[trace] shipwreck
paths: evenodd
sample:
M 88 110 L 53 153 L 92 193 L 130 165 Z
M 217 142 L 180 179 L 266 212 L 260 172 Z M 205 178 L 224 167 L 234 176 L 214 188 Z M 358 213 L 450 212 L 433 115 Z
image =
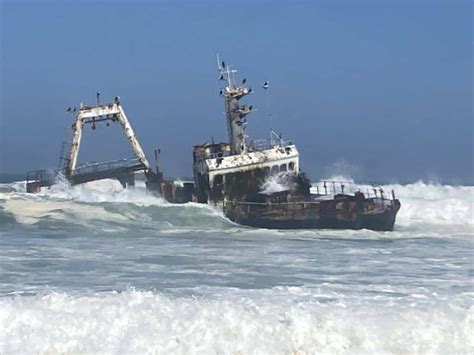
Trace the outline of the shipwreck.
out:
M 236 70 L 218 59 L 219 79 L 225 83 L 219 94 L 223 97 L 229 142 L 197 145 L 193 148 L 193 168 L 195 187 L 195 198 L 199 202 L 222 207 L 225 216 L 237 223 L 254 227 L 284 229 L 319 228 L 350 229 L 360 229 L 364 228 L 387 231 L 393 230 L 397 212 L 400 208 L 400 203 L 392 190 L 391 196 L 385 196 L 382 189 L 375 189 L 373 194 L 358 190 L 352 191 L 352 184 L 347 182 L 326 181 L 313 187 L 305 173 L 300 170 L 299 153 L 296 145 L 271 129 L 269 140 L 249 140 L 246 134 L 247 116 L 254 111 L 253 106 L 241 104 L 241 100 L 252 92 L 252 88 L 246 86 L 246 78 L 237 84 L 235 78 Z M 278 191 L 269 192 L 262 189 L 265 183 L 271 176 L 280 181 L 284 187 Z M 268 81 L 263 84 L 263 90 L 268 90 Z
M 181 202 L 186 202 L 192 199 L 194 184 L 187 183 L 179 185 L 170 180 L 165 180 L 158 166 L 159 149 L 155 149 L 155 171 L 150 165 L 122 105 L 117 95 L 111 102 L 100 103 L 100 92 L 96 92 L 97 105 L 87 105 L 82 102 L 76 107 L 66 109 L 67 113 L 72 115 L 69 137 L 63 142 L 57 169 L 41 170 L 35 170 L 27 172 L 26 188 L 28 193 L 39 193 L 43 187 L 49 187 L 63 181 L 68 182 L 71 186 L 104 179 L 117 179 L 123 187 L 133 188 L 135 184 L 135 173 L 141 173 L 145 175 L 147 188 L 163 196 L 170 201 Z M 133 153 L 133 157 L 109 161 L 78 163 L 78 159 L 83 135 L 88 127 L 94 132 L 99 124 L 103 124 L 107 126 L 114 124 L 119 124 Z
M 72 185 L 103 179 L 118 179 L 124 188 L 135 186 L 135 173 L 142 172 L 145 176 L 147 189 L 173 203 L 199 202 L 221 208 L 226 217 L 239 224 L 263 228 L 292 229 L 313 228 L 393 230 L 397 213 L 400 208 L 400 202 L 393 191 L 386 195 L 380 187 L 362 191 L 349 182 L 324 181 L 313 184 L 301 169 L 298 148 L 292 141 L 286 139 L 274 130 L 270 128 L 270 139 L 260 139 L 252 140 L 246 135 L 247 117 L 255 111 L 252 105 L 241 104 L 241 100 L 253 92 L 244 79 L 238 83 L 235 78 L 237 71 L 218 58 L 219 81 L 225 83 L 219 93 L 224 103 L 228 142 L 196 144 L 192 150 L 194 182 L 180 182 L 164 179 L 158 165 L 159 149 L 155 149 L 155 170 L 151 167 L 117 96 L 111 103 L 100 104 L 100 93 L 97 93 L 97 104 L 93 106 L 83 104 L 67 110 L 73 117 L 70 136 L 63 145 L 58 170 L 38 170 L 27 173 L 27 192 L 34 193 L 65 179 Z M 93 131 L 100 123 L 108 125 L 115 123 L 119 124 L 133 152 L 134 157 L 111 161 L 78 164 L 78 156 L 85 127 L 90 125 Z M 270 180 L 275 181 L 279 189 L 269 189 L 265 187 Z M 268 90 L 269 84 L 265 82 L 262 90 Z

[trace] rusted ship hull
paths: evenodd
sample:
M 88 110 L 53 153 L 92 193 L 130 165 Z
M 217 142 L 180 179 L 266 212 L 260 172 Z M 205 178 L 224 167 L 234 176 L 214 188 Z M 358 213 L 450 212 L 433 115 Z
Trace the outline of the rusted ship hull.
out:
M 332 201 L 310 202 L 280 203 L 262 203 L 232 202 L 224 204 L 224 212 L 227 218 L 239 224 L 253 227 L 273 229 L 365 229 L 380 231 L 392 231 L 393 229 L 397 213 L 400 207 L 400 203 L 397 199 L 390 204 L 371 211 L 367 211 L 353 212 L 343 208 L 339 209 L 336 202 Z M 343 200 L 338 202 L 343 204 Z

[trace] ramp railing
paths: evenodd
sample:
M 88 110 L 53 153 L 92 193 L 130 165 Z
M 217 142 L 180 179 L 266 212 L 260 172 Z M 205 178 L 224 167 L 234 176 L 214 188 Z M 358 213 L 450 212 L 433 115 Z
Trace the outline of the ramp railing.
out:
M 132 158 L 128 159 L 123 159 L 104 162 L 93 162 L 87 163 L 77 166 L 74 171 L 73 175 L 87 174 L 107 171 L 109 170 L 128 169 L 132 170 L 133 169 L 139 170 L 145 167 L 143 163 L 137 158 Z

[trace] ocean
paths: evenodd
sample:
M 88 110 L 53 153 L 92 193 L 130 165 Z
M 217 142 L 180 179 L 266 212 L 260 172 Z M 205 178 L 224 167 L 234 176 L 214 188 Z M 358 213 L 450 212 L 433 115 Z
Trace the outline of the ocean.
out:
M 402 185 L 383 185 L 385 192 L 394 189 L 402 205 L 393 232 L 334 230 L 307 230 L 289 231 L 256 229 L 235 225 L 212 207 L 196 204 L 174 205 L 148 194 L 142 183 L 132 190 L 123 190 L 117 181 L 105 180 L 74 187 L 59 184 L 38 194 L 25 194 L 25 182 L 0 183 L 0 354 L 103 354 L 474 354 L 474 244 L 474 186 L 451 186 L 418 182 Z

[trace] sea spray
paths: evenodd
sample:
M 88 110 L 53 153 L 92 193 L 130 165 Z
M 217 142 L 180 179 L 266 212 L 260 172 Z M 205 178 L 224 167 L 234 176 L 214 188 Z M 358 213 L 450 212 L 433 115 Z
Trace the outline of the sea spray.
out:
M 80 202 L 93 203 L 109 202 L 114 203 L 131 203 L 142 206 L 157 205 L 166 203 L 166 201 L 146 190 L 144 181 L 137 181 L 136 186 L 132 188 L 123 188 L 119 181 L 115 180 L 107 179 L 87 183 L 81 185 L 71 186 L 66 182 L 55 185 L 49 188 L 43 188 L 39 195 L 51 199 L 72 200 Z
M 309 230 L 287 231 L 247 228 L 230 222 L 211 206 L 190 203 L 182 205 L 169 204 L 147 193 L 142 183 L 133 190 L 123 190 L 116 181 L 106 180 L 72 187 L 66 186 L 43 190 L 40 194 L 26 194 L 24 182 L 0 184 L 0 353 L 192 353 L 238 353 L 423 354 L 474 353 L 474 340 L 471 334 L 474 324 L 472 293 L 473 187 L 418 183 L 381 186 L 386 191 L 394 190 L 402 205 L 394 232 L 330 230 Z M 360 184 L 362 190 L 372 186 Z
M 291 190 L 295 185 L 292 179 L 292 174 L 284 172 L 280 172 L 280 173 L 267 176 L 261 187 L 260 193 L 265 194 L 270 194 L 283 191 Z
M 92 229 L 95 224 L 93 216 L 106 222 L 108 218 L 126 228 L 134 226 L 136 221 L 127 217 L 130 213 L 142 215 L 149 221 L 150 228 L 154 223 L 171 225 L 178 230 L 192 228 L 192 222 L 201 225 L 218 226 L 225 229 L 217 232 L 232 232 L 235 225 L 225 219 L 222 214 L 211 206 L 192 203 L 174 206 L 146 191 L 144 183 L 138 182 L 135 189 L 123 189 L 118 181 L 112 180 L 103 180 L 76 186 L 60 185 L 42 189 L 41 194 L 26 194 L 24 181 L 7 184 L 0 184 L 0 213 L 7 213 L 21 223 L 29 224 L 38 222 L 43 218 L 66 220 L 70 223 L 82 225 L 86 221 Z M 439 185 L 420 182 L 403 185 L 394 184 L 382 186 L 387 195 L 393 189 L 402 206 L 398 214 L 395 226 L 395 232 L 387 234 L 393 237 L 398 236 L 435 235 L 474 235 L 474 186 L 459 186 Z M 293 182 L 280 175 L 269 178 L 262 187 L 262 194 L 288 190 Z M 362 184 L 350 180 L 352 191 L 374 189 L 371 185 Z M 333 177 L 329 180 L 347 181 L 347 177 Z M 208 218 L 214 218 L 213 223 L 204 222 L 202 213 Z M 292 231 L 293 234 L 308 234 L 304 231 Z M 329 231 L 320 232 L 316 234 L 335 234 Z M 352 232 L 345 233 L 356 236 L 362 233 Z M 165 209 L 175 211 L 172 216 Z M 374 234 L 385 237 L 383 233 Z M 312 193 L 317 192 L 313 186 Z
M 387 304 L 382 310 L 369 305 L 340 303 L 331 304 L 299 300 L 294 291 L 286 290 L 286 295 L 280 290 L 269 292 L 249 292 L 245 295 L 227 293 L 225 298 L 219 299 L 172 298 L 158 293 L 133 291 L 121 293 L 108 293 L 100 295 L 70 295 L 62 293 L 53 293 L 41 296 L 8 298 L 0 299 L 0 352 L 5 353 L 175 353 L 224 353 L 275 354 L 303 353 L 354 354 L 382 353 L 387 354 L 424 354 L 471 353 L 474 349 L 470 332 L 474 324 L 474 308 L 472 307 L 463 315 L 442 306 L 424 312 L 413 307 L 396 304 Z

